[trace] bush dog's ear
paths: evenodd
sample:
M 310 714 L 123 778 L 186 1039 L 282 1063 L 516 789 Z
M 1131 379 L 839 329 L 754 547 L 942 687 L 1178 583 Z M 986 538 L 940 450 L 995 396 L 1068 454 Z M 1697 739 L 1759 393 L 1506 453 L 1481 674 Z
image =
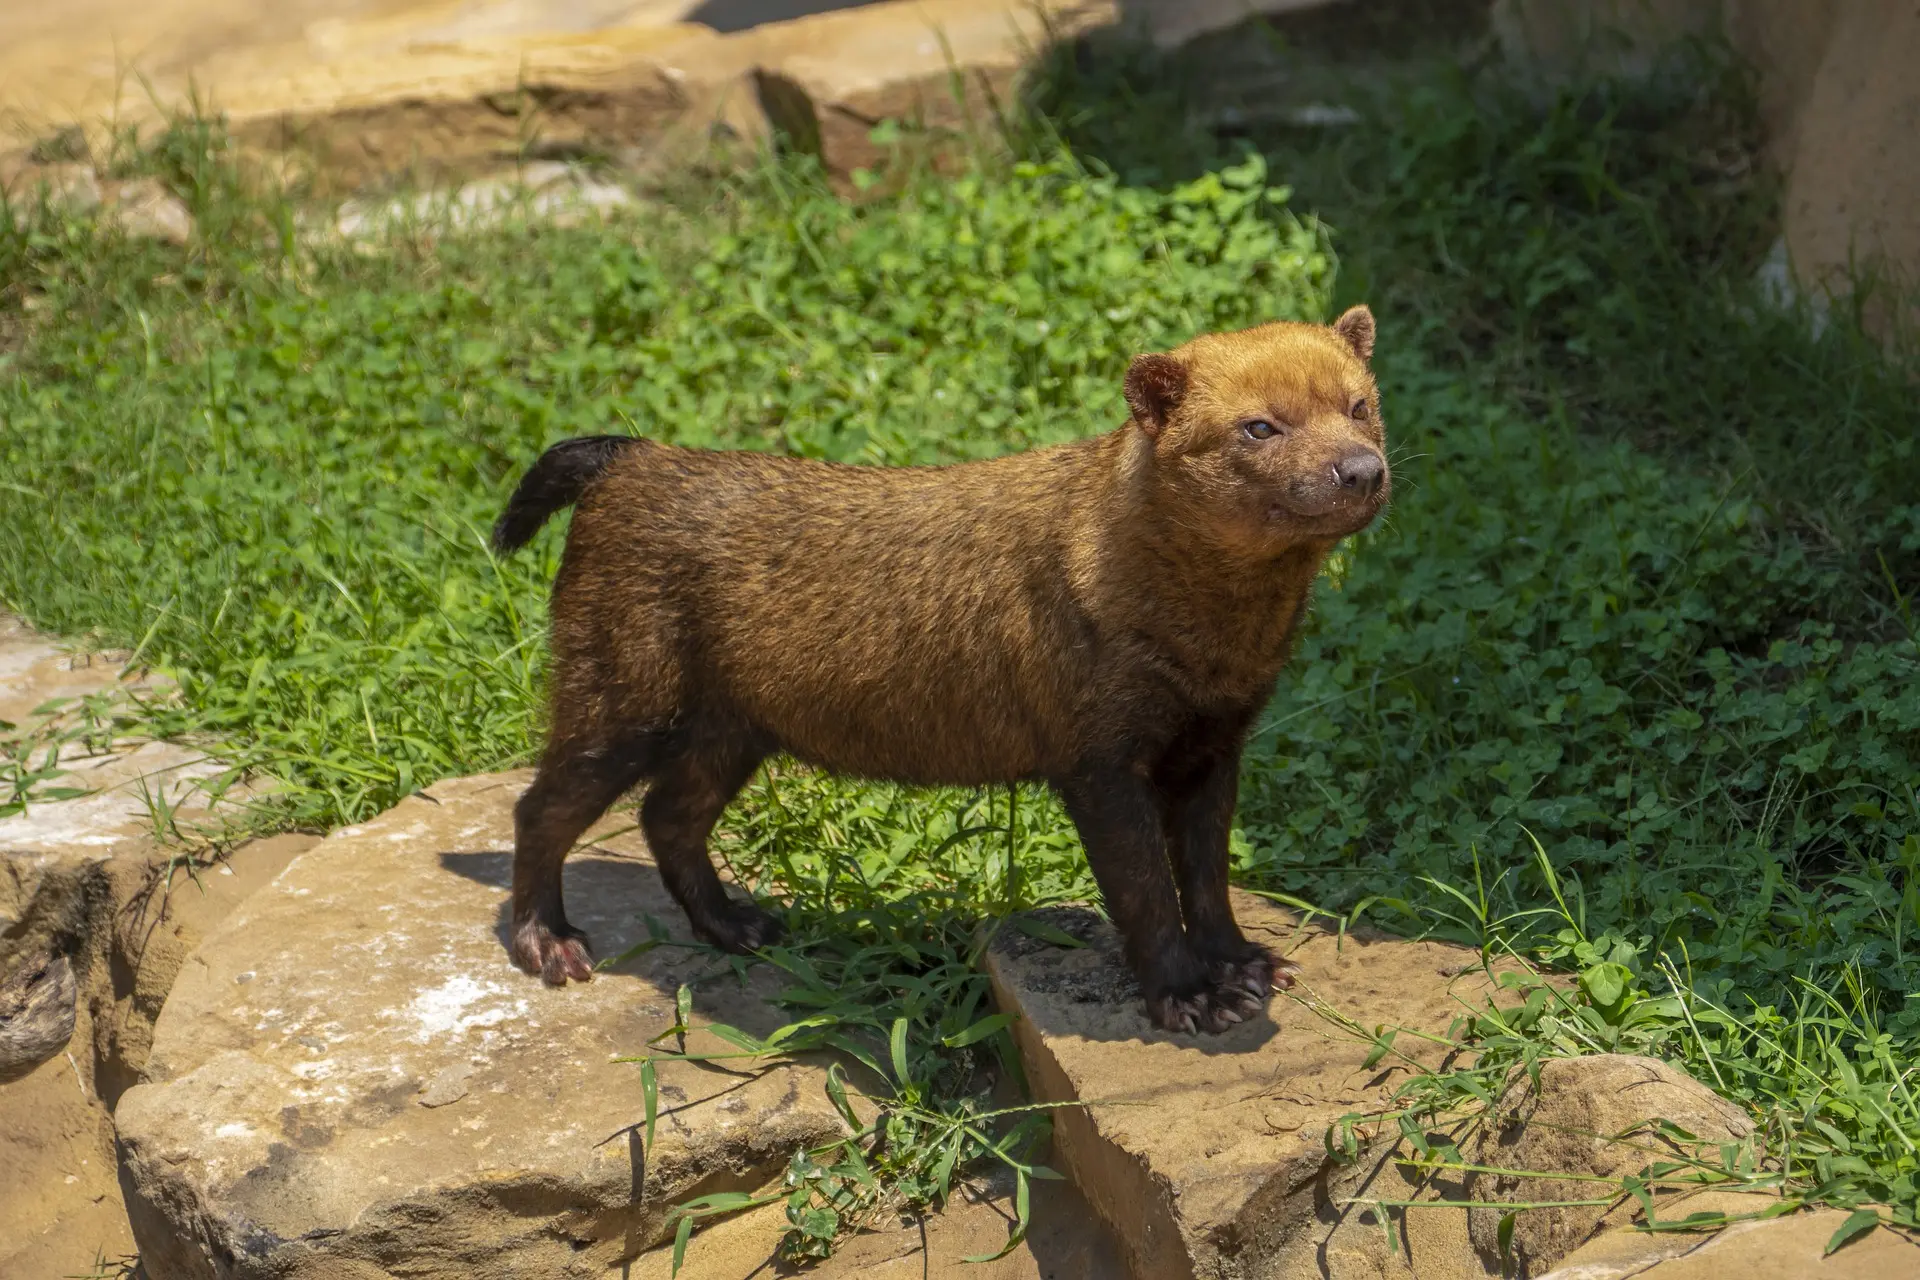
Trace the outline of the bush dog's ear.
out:
M 1150 438 L 1157 438 L 1184 397 L 1188 386 L 1188 371 L 1180 361 L 1167 354 L 1147 354 L 1136 357 L 1129 366 L 1124 383 L 1124 393 L 1133 418 Z
M 1332 327 L 1348 344 L 1363 362 L 1369 362 L 1374 351 L 1376 330 L 1374 318 L 1366 305 L 1356 305 L 1343 313 L 1334 323 Z

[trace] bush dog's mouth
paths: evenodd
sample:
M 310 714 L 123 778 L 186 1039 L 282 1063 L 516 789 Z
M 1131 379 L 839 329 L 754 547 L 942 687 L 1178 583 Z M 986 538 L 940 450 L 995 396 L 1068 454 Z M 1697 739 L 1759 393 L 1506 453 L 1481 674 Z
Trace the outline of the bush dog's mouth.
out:
M 1270 523 L 1295 523 L 1306 526 L 1308 532 L 1344 537 L 1362 531 L 1375 520 L 1388 503 L 1388 486 L 1384 482 L 1377 492 L 1363 497 L 1339 494 L 1320 502 L 1295 498 L 1269 503 L 1266 514 Z

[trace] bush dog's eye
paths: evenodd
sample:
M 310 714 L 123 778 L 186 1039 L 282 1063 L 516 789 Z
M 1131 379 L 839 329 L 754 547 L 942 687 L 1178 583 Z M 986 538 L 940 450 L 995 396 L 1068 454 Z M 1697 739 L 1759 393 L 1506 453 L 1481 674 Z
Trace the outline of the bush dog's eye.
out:
M 1364 398 L 1356 401 L 1351 412 L 1351 417 L 1358 421 L 1364 421 L 1368 415 L 1368 403 Z
M 1271 438 L 1277 434 L 1277 428 L 1271 423 L 1264 420 L 1254 420 L 1243 424 L 1243 432 L 1252 440 L 1263 440 Z

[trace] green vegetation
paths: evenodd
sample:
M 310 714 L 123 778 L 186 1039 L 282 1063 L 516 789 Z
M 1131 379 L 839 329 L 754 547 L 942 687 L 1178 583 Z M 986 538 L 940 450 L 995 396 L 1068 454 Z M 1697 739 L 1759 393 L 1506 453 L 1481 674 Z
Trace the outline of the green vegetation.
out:
M 1920 582 L 1920 475 L 1910 369 L 1852 326 L 1766 307 L 1753 283 L 1771 218 L 1737 75 L 1716 71 L 1687 90 L 1600 88 L 1534 101 L 1412 46 L 1370 63 L 1313 19 L 1272 44 L 1162 63 L 1123 48 L 1052 60 L 1038 89 L 1038 163 L 981 166 L 957 182 L 918 177 L 849 205 L 785 163 L 608 227 L 397 235 L 371 249 L 297 244 L 289 210 L 220 178 L 216 134 L 182 126 L 152 155 L 219 233 L 183 250 L 121 241 L 94 225 L 13 209 L 0 227 L 0 600 L 44 627 L 135 645 L 179 675 L 182 698 L 147 712 L 146 732 L 205 737 L 284 783 L 272 821 L 320 827 L 368 814 L 436 777 L 523 761 L 537 720 L 544 594 L 560 536 L 496 563 L 481 539 L 515 474 L 551 439 L 621 426 L 657 438 L 892 463 L 972 457 L 1105 429 L 1124 416 L 1117 385 L 1126 356 L 1204 329 L 1310 314 L 1365 296 L 1382 318 L 1380 376 L 1398 480 L 1392 516 L 1343 555 L 1248 758 L 1236 858 L 1242 883 L 1405 931 L 1434 931 L 1582 973 L 1581 987 L 1458 1028 L 1479 1064 L 1417 1079 L 1403 1098 L 1410 1130 L 1484 1096 L 1506 1067 L 1538 1055 L 1624 1048 L 1672 1057 L 1752 1110 L 1769 1136 L 1760 1176 L 1799 1198 L 1920 1210 L 1920 1114 L 1909 1067 L 1920 1055 L 1920 669 L 1909 599 Z M 792 1249 L 805 1257 L 882 1206 L 938 1203 L 959 1166 L 987 1154 L 1029 1169 L 1030 1117 L 983 1118 L 998 1025 L 987 1019 L 972 921 L 1089 892 L 1072 834 L 1044 799 L 855 787 L 783 767 L 756 781 L 730 817 L 721 848 L 749 884 L 794 899 L 787 1046 L 853 1044 L 895 1091 L 882 1169 L 855 1142 L 795 1165 Z M 1216 123 L 1264 92 L 1352 102 L 1366 122 L 1348 130 Z M 769 1046 L 694 1043 L 688 1051 L 756 1054 Z
M 1341 234 L 1341 300 L 1366 296 L 1382 312 L 1384 408 L 1403 483 L 1389 526 L 1361 537 L 1343 581 L 1319 597 L 1315 625 L 1248 761 L 1242 877 L 1403 929 L 1426 926 L 1585 971 L 1577 1008 L 1539 996 L 1521 1013 L 1463 1030 L 1485 1049 L 1479 1073 L 1418 1080 L 1407 1095 L 1411 1114 L 1439 1116 L 1528 1052 L 1598 1052 L 1622 1045 L 1682 1061 L 1761 1118 L 1786 1186 L 1841 1204 L 1878 1199 L 1912 1222 L 1920 1176 L 1920 1114 L 1909 1067 L 1920 1047 L 1920 713 L 1912 596 L 1920 581 L 1920 467 L 1910 365 L 1884 356 L 1849 320 L 1768 308 L 1753 280 L 1772 231 L 1738 71 L 1694 54 L 1655 84 L 1561 92 L 1538 106 L 1496 75 L 1468 76 L 1415 50 L 1369 80 L 1336 63 L 1347 41 L 1315 19 L 1245 58 L 1301 100 L 1334 87 L 1367 121 L 1332 134 L 1271 124 L 1250 139 Z M 1060 61 L 1046 103 L 1074 144 L 1134 182 L 1164 181 L 1224 153 L 1218 141 L 1147 122 L 1204 119 L 1244 103 L 1249 91 L 1206 50 L 1175 61 L 1119 49 L 1113 62 Z

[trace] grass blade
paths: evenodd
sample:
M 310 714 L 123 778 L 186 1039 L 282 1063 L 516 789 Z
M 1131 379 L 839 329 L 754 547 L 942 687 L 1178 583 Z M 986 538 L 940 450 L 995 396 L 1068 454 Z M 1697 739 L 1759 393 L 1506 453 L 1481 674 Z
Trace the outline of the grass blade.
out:
M 1861 1209 L 1855 1211 L 1845 1219 L 1828 1240 L 1823 1251 L 1823 1256 L 1829 1256 L 1851 1242 L 1862 1237 L 1881 1222 L 1879 1212 L 1871 1209 Z

